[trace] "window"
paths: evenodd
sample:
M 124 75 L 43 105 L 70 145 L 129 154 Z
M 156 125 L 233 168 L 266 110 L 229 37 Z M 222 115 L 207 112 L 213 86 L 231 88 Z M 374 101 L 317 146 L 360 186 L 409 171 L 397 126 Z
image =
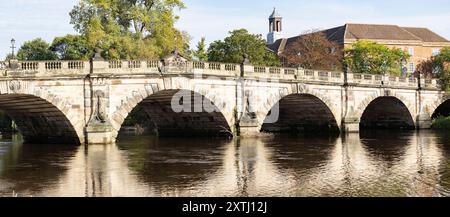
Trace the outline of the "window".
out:
M 411 47 L 408 49 L 408 53 L 412 56 L 414 55 L 414 49 L 415 48 Z
M 277 21 L 277 30 L 275 31 L 281 32 L 282 31 L 281 26 L 281 22 L 279 21 Z
M 433 48 L 432 51 L 432 56 L 436 56 L 440 53 L 440 49 L 438 48 Z
M 410 63 L 409 66 L 409 70 L 410 72 L 414 72 L 414 63 Z

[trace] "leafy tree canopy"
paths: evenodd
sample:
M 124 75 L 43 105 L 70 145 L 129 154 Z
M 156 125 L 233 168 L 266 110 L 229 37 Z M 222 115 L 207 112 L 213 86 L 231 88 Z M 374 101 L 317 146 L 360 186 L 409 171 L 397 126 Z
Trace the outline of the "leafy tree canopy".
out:
M 402 61 L 406 60 L 410 58 L 409 54 L 400 49 L 396 48 L 388 48 L 387 46 L 371 41 L 365 40 L 361 40 L 354 43 L 351 48 L 345 50 L 345 57 L 344 62 L 351 71 L 355 73 L 383 74 L 387 74 L 399 76 L 402 72 Z
M 339 45 L 335 42 L 328 40 L 322 32 L 318 32 L 313 30 L 305 33 L 300 37 L 290 46 L 283 52 L 282 57 L 286 63 L 286 65 L 293 67 L 300 67 L 308 69 L 338 70 L 342 70 L 342 50 Z
M 98 47 L 103 50 L 103 57 L 111 59 L 136 59 L 153 58 L 165 55 L 176 49 L 184 53 L 188 40 L 183 33 L 174 28 L 174 23 L 179 19 L 174 13 L 174 9 L 181 9 L 185 7 L 181 0 L 81 0 L 79 4 L 70 12 L 71 22 L 76 30 L 85 38 L 87 45 L 91 48 Z
M 440 50 L 439 54 L 433 57 L 432 58 L 433 71 L 437 73 L 441 81 L 442 89 L 446 91 L 450 91 L 450 47 L 445 47 Z
M 202 61 L 204 62 L 208 61 L 208 55 L 206 47 L 205 39 L 203 36 L 199 42 L 198 42 L 196 51 L 194 51 L 194 57 L 198 59 L 198 61 Z
M 211 61 L 217 62 L 238 63 L 242 63 L 244 59 L 244 55 L 247 55 L 249 60 L 253 65 L 270 66 L 281 66 L 280 62 L 278 58 L 274 53 L 267 49 L 266 42 L 261 35 L 257 35 L 251 34 L 245 29 L 240 29 L 229 32 L 230 36 L 226 37 L 223 41 L 219 40 L 214 42 L 210 44 L 208 51 L 208 60 Z
M 64 60 L 88 60 L 92 55 L 92 49 L 87 45 L 87 41 L 82 37 L 78 35 L 68 35 L 61 37 L 56 37 L 53 41 L 49 49 L 56 53 L 59 59 Z
M 58 59 L 57 55 L 49 49 L 51 47 L 50 46 L 47 42 L 40 38 L 38 38 L 31 41 L 28 41 L 23 44 L 18 51 L 17 56 L 18 60 L 54 60 Z

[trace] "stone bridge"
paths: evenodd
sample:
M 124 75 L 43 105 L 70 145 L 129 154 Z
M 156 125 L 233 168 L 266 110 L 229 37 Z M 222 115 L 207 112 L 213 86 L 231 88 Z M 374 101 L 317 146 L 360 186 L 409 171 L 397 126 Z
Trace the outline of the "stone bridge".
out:
M 419 80 L 415 78 L 391 77 L 387 76 L 285 68 L 260 67 L 247 64 L 237 64 L 190 62 L 175 53 L 161 60 L 143 61 L 106 61 L 95 56 L 91 61 L 12 61 L 0 63 L 0 109 L 6 112 L 16 123 L 27 143 L 65 143 L 94 144 L 115 142 L 124 121 L 133 109 L 139 106 L 147 113 L 157 132 L 161 136 L 203 135 L 254 136 L 264 132 L 294 132 L 318 130 L 322 132 L 358 132 L 360 128 L 382 127 L 423 129 L 430 127 L 432 117 L 450 114 L 450 103 L 446 94 L 441 91 L 436 80 Z

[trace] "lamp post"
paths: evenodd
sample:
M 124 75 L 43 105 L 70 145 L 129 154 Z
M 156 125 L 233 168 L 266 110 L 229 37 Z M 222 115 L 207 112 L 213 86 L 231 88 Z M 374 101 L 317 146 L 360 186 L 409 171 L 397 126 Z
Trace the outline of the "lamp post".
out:
M 15 48 L 15 42 L 16 42 L 14 38 L 12 39 L 11 40 L 11 47 L 10 47 L 12 50 L 12 56 L 14 59 L 15 55 L 15 50 L 16 46 Z

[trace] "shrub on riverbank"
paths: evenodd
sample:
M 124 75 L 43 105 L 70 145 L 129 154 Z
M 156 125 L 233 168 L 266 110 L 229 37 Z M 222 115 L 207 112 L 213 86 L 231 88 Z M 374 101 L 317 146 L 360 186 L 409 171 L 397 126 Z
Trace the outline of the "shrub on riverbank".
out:
M 450 117 L 439 116 L 439 117 L 433 120 L 432 127 L 434 129 L 450 129 Z

